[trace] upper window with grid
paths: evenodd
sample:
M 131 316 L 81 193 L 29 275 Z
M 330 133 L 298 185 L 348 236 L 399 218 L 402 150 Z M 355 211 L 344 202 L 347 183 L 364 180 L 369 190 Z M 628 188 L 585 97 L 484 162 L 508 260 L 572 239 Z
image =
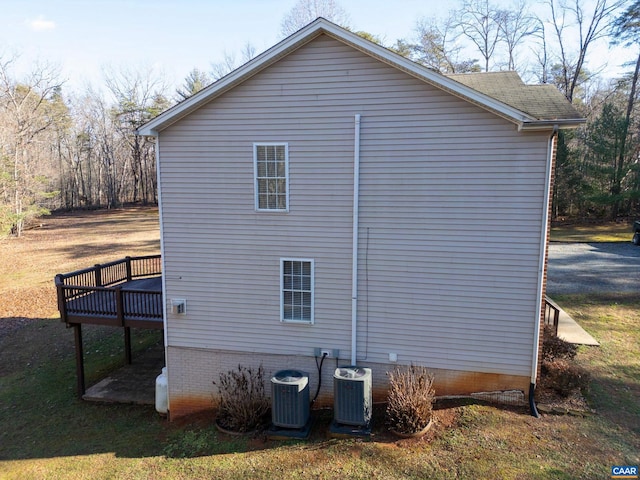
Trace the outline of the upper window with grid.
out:
M 289 206 L 288 195 L 288 146 L 285 142 L 284 144 L 254 144 L 255 191 L 255 204 L 256 210 L 279 211 L 288 211 Z

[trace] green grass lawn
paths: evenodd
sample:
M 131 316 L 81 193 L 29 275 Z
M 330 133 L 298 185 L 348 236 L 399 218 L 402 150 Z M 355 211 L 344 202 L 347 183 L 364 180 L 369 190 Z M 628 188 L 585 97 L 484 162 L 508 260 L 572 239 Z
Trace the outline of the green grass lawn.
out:
M 628 223 L 624 222 L 611 222 L 599 224 L 577 224 L 555 225 L 551 227 L 551 241 L 574 242 L 631 242 L 633 235 L 632 227 L 633 222 Z
M 603 345 L 599 348 L 582 347 L 577 358 L 594 376 L 587 397 L 596 414 L 584 417 L 547 415 L 535 420 L 526 409 L 469 403 L 440 407 L 450 420 L 435 427 L 430 437 L 418 440 L 398 440 L 383 431 L 379 411 L 373 437 L 370 441 L 329 439 L 327 433 L 331 412 L 320 412 L 311 440 L 291 442 L 271 441 L 261 437 L 232 437 L 219 433 L 206 416 L 179 423 L 169 423 L 148 406 L 91 404 L 76 399 L 72 332 L 54 320 L 35 320 L 1 342 L 0 362 L 13 362 L 12 371 L 0 375 L 0 479 L 99 479 L 116 478 L 139 479 L 213 478 L 228 479 L 289 478 L 312 479 L 356 478 L 369 479 L 477 478 L 586 479 L 607 477 L 611 464 L 637 464 L 640 447 L 640 335 L 637 328 L 640 317 L 640 300 L 629 296 L 601 297 L 564 296 L 558 300 Z M 91 382 L 122 361 L 122 334 L 100 327 L 86 328 L 87 372 Z M 155 332 L 134 333 L 134 343 L 139 350 L 156 341 Z M 5 358 L 13 346 L 23 346 L 19 358 Z

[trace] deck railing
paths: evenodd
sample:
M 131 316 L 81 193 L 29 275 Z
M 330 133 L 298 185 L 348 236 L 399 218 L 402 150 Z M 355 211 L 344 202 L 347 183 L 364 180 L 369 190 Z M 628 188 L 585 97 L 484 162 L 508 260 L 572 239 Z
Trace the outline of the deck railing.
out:
M 59 282 L 66 286 L 99 287 L 113 285 L 134 279 L 161 275 L 162 272 L 160 255 L 147 256 L 127 257 L 123 259 L 103 264 L 96 264 L 95 266 L 65 274 L 58 274 L 56 277 L 56 285 Z
M 545 325 L 552 326 L 554 333 L 557 337 L 558 325 L 559 321 L 560 307 L 553 302 L 550 298 L 545 296 Z
M 130 257 L 65 274 L 56 275 L 55 280 L 58 296 L 58 304 L 62 322 L 69 323 L 72 316 L 87 323 L 91 317 L 98 323 L 125 325 L 126 320 L 150 320 L 162 318 L 162 292 L 123 287 L 126 283 L 135 280 L 162 275 L 161 255 L 148 256 Z

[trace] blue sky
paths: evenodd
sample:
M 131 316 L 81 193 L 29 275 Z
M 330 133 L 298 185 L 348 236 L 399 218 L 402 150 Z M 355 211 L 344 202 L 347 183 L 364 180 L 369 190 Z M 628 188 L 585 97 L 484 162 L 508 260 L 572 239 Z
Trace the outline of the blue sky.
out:
M 248 41 L 259 53 L 280 41 L 280 23 L 297 0 L 62 0 L 2 0 L 0 11 L 0 55 L 20 54 L 19 66 L 22 71 L 28 71 L 29 65 L 37 59 L 51 62 L 60 66 L 68 88 L 83 89 L 87 82 L 100 87 L 103 67 L 110 66 L 114 68 L 148 66 L 163 72 L 171 84 L 178 86 L 193 67 L 208 71 L 213 63 L 222 61 L 225 52 L 238 54 Z M 447 0 L 341 0 L 340 5 L 350 14 L 352 27 L 378 35 L 389 43 L 412 36 L 416 19 L 425 16 L 441 16 L 458 4 Z M 599 59 L 612 56 L 603 49 Z M 612 69 L 620 62 L 615 55 Z

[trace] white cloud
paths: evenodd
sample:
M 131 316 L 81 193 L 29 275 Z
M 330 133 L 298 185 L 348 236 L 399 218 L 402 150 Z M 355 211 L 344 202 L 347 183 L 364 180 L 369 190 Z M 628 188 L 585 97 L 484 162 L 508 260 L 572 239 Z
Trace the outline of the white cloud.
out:
M 41 14 L 38 18 L 31 20 L 27 20 L 26 23 L 29 28 L 34 31 L 44 31 L 51 30 L 55 29 L 56 25 L 54 21 L 47 20 Z

